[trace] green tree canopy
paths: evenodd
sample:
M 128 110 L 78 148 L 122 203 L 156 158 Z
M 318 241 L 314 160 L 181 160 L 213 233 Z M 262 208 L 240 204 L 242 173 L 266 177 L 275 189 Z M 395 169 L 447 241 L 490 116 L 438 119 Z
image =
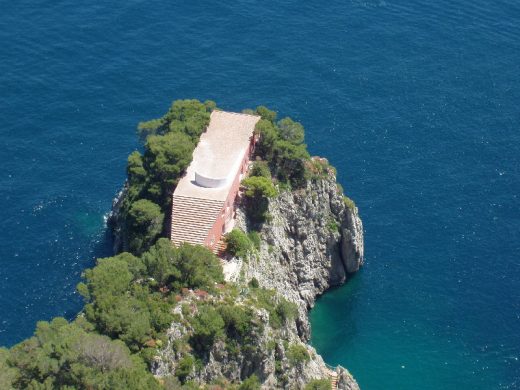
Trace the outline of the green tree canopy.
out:
M 241 230 L 235 227 L 233 230 L 225 235 L 225 239 L 227 246 L 227 251 L 234 256 L 241 257 L 245 257 L 253 248 L 253 244 L 246 233 Z
M 145 150 L 143 160 L 143 165 L 148 175 L 149 183 L 148 192 L 152 198 L 161 201 L 161 204 L 169 205 L 169 197 L 173 192 L 174 188 L 192 159 L 192 155 L 195 145 L 189 136 L 182 133 L 177 132 L 159 136 L 160 135 L 149 136 L 145 145 Z
M 250 176 L 242 181 L 242 185 L 244 188 L 244 193 L 247 197 L 252 198 L 258 200 L 262 198 L 270 198 L 276 196 L 277 192 L 275 187 L 270 179 L 262 176 Z
M 209 351 L 217 339 L 223 337 L 225 324 L 222 318 L 216 309 L 210 306 L 199 307 L 199 313 L 194 318 L 191 323 L 193 327 L 193 333 L 190 339 L 190 343 L 195 350 L 201 353 Z
M 279 130 L 270 120 L 262 119 L 256 123 L 255 131 L 260 135 L 259 141 L 256 147 L 256 153 L 260 156 L 266 161 L 271 162 L 274 154 L 274 147 L 276 142 L 279 138 Z
M 162 231 L 164 219 L 164 215 L 158 205 L 151 201 L 146 199 L 140 199 L 132 204 L 128 213 L 127 222 L 129 229 L 129 246 L 131 251 L 135 253 L 140 253 L 151 245 Z
M 278 122 L 278 127 L 280 130 L 280 134 L 281 138 L 293 144 L 298 145 L 304 143 L 304 130 L 303 126 L 299 123 L 294 121 L 290 118 L 286 117 Z
M 256 113 L 262 117 L 262 119 L 264 119 L 271 122 L 275 122 L 277 116 L 277 112 L 268 109 L 267 107 L 263 106 L 258 106 L 256 109 Z
M 160 386 L 142 363 L 132 358 L 128 349 L 122 342 L 112 340 L 105 336 L 88 333 L 74 323 L 68 323 L 64 318 L 57 318 L 49 322 L 39 322 L 34 336 L 13 347 L 7 357 L 11 371 L 15 369 L 17 374 L 13 382 L 13 387 L 23 389 L 79 388 L 106 389 L 159 389 Z M 7 389 L 11 387 L 2 387 Z
M 252 165 L 252 166 L 249 173 L 250 176 L 257 176 L 264 177 L 270 179 L 271 179 L 271 173 L 267 162 L 265 161 L 255 161 Z

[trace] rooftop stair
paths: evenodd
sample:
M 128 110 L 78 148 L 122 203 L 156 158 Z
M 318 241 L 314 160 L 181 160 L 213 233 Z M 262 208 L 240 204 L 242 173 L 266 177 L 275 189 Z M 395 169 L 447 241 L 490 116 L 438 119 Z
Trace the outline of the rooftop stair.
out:
M 172 205 L 171 238 L 172 242 L 178 245 L 184 242 L 196 245 L 197 244 L 203 245 L 208 236 L 210 230 L 221 213 L 224 203 L 223 201 L 198 198 L 189 197 L 174 195 Z

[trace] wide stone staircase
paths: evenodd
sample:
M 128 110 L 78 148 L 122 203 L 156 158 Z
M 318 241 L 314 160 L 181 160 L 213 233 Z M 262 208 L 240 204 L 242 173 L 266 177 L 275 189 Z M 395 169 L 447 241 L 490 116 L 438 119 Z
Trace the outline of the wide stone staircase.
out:
M 224 204 L 223 201 L 189 197 L 174 195 L 172 205 L 171 238 L 172 242 L 178 245 L 183 242 L 203 245 L 211 228 L 219 216 Z

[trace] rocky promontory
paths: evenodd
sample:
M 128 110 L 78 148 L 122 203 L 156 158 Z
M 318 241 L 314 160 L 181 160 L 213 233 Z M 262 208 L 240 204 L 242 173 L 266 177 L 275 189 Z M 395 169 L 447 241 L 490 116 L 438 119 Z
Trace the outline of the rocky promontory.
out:
M 224 270 L 228 281 L 236 284 L 241 292 L 234 297 L 236 305 L 253 307 L 247 291 L 253 281 L 263 288 L 272 290 L 297 306 L 296 318 L 278 327 L 270 326 L 269 311 L 255 306 L 256 316 L 262 323 L 261 331 L 253 332 L 249 341 L 257 348 L 242 348 L 238 351 L 232 351 L 222 343 L 216 343 L 208 355 L 208 359 L 201 371 L 192 370 L 190 378 L 202 385 L 212 383 L 219 378 L 225 378 L 230 381 L 239 381 L 256 374 L 264 389 L 287 388 L 302 388 L 312 380 L 328 379 L 340 389 L 359 389 L 356 381 L 344 367 L 327 367 L 322 358 L 308 343 L 310 336 L 308 313 L 318 296 L 331 287 L 344 283 L 363 263 L 363 231 L 357 208 L 350 199 L 346 198 L 336 182 L 334 171 L 330 169 L 325 175 L 308 181 L 307 186 L 293 191 L 285 190 L 269 201 L 268 211 L 269 219 L 260 227 L 248 220 L 246 209 L 243 204 L 237 211 L 237 227 L 246 232 L 257 230 L 261 238 L 260 247 L 245 258 L 231 258 L 224 262 Z M 179 355 L 174 346 L 191 332 L 189 327 L 181 326 L 182 321 L 173 324 L 168 333 L 169 343 L 161 352 L 153 372 L 159 376 L 171 375 L 179 368 Z M 193 292 L 188 292 L 182 303 L 199 300 L 200 296 Z M 295 359 L 294 354 L 298 348 L 307 352 L 308 359 Z M 183 317 L 180 303 L 175 312 Z

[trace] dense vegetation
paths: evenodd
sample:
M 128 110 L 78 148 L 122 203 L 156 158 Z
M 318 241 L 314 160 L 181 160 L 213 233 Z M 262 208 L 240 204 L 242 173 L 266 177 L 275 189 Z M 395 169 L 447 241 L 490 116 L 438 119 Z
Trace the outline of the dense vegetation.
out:
M 306 163 L 310 158 L 304 140 L 304 128 L 300 123 L 296 122 L 289 118 L 285 118 L 276 122 L 277 113 L 260 105 L 255 112 L 262 117 L 257 126 L 257 131 L 260 135 L 260 140 L 257 149 L 257 153 L 260 158 L 268 163 L 274 177 L 283 183 L 297 188 L 303 186 L 307 180 L 306 171 Z
M 185 244 L 176 249 L 166 238 L 162 238 L 146 252 L 139 257 L 126 253 L 98 260 L 95 267 L 85 271 L 85 282 L 78 285 L 78 291 L 84 296 L 87 303 L 83 314 L 70 324 L 60 317 L 49 322 L 40 322 L 34 336 L 9 350 L 2 350 L 0 364 L 6 369 L 0 370 L 0 388 L 40 389 L 63 388 L 122 389 L 148 389 L 159 388 L 159 383 L 151 376 L 146 365 L 165 340 L 165 331 L 175 319 L 170 309 L 175 302 L 175 295 L 184 287 L 214 291 L 215 284 L 223 281 L 222 269 L 217 258 L 207 248 Z
M 143 252 L 166 230 L 173 191 L 191 161 L 193 151 L 201 135 L 208 125 L 211 111 L 215 108 L 215 103 L 210 101 L 203 103 L 196 100 L 179 100 L 174 102 L 166 114 L 160 118 L 145 122 L 141 122 L 138 127 L 138 132 L 144 143 L 144 153 L 134 151 L 128 158 L 127 172 L 128 180 L 122 199 L 118 215 L 122 235 L 123 249 L 138 255 Z
M 193 150 L 208 123 L 215 103 L 183 100 L 174 102 L 164 117 L 139 124 L 138 132 L 143 142 L 143 152 L 132 152 L 128 158 L 127 172 L 128 180 L 121 199 L 114 227 L 120 226 L 125 251 L 108 258 L 98 259 L 94 268 L 85 271 L 77 290 L 85 299 L 84 311 L 72 322 L 60 318 L 38 323 L 34 336 L 9 349 L 0 349 L 0 389 L 159 389 L 196 388 L 188 379 L 191 373 L 202 366 L 215 342 L 222 343 L 230 355 L 272 347 L 255 344 L 254 337 L 263 331 L 263 325 L 254 310 L 266 310 L 271 328 L 279 329 L 297 318 L 297 307 L 275 292 L 260 288 L 255 278 L 246 289 L 224 284 L 221 264 L 215 255 L 204 247 L 185 244 L 176 248 L 164 237 L 173 191 L 191 161 Z M 259 224 L 267 219 L 268 199 L 278 194 L 275 184 L 294 188 L 304 185 L 309 176 L 309 156 L 306 150 L 303 127 L 287 117 L 276 122 L 276 113 L 260 106 L 254 112 L 262 117 L 256 129 L 260 136 L 255 163 L 248 178 L 242 182 L 250 216 Z M 167 341 L 165 331 L 175 321 L 182 321 L 189 334 L 173 348 L 181 356 L 174 376 L 158 380 L 151 375 L 149 368 L 158 350 Z M 245 256 L 260 245 L 260 236 L 255 231 L 248 234 L 235 229 L 227 237 L 229 250 L 238 256 Z M 295 365 L 305 363 L 310 357 L 302 345 L 291 345 L 286 347 L 289 360 Z M 259 389 L 260 381 L 252 374 L 241 383 L 238 389 Z M 186 289 L 195 290 L 204 299 L 183 305 Z M 172 307 L 182 303 L 182 315 L 173 314 Z M 323 388 L 324 382 L 316 381 L 310 388 Z

